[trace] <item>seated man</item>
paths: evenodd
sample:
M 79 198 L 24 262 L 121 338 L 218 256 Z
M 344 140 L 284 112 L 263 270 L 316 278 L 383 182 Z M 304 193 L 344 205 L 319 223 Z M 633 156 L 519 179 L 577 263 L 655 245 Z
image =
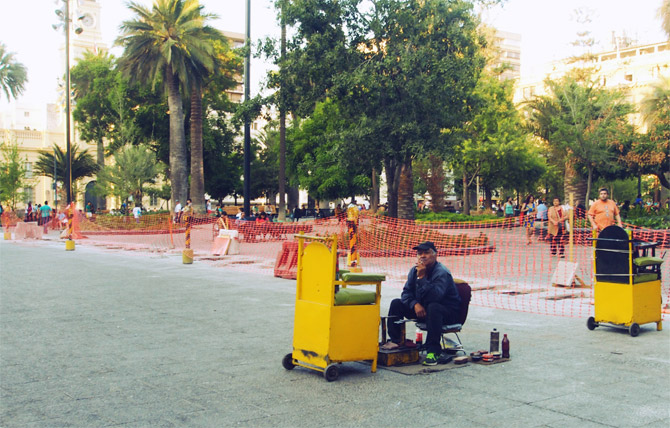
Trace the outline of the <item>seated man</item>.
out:
M 401 325 L 394 323 L 399 319 L 417 319 L 426 323 L 427 327 L 426 349 L 427 355 L 423 363 L 425 365 L 436 365 L 442 351 L 440 342 L 443 324 L 450 324 L 456 322 L 461 300 L 450 271 L 443 265 L 437 261 L 437 250 L 432 242 L 428 241 L 413 248 L 417 253 L 417 264 L 410 271 L 400 299 L 394 299 L 391 303 L 388 315 L 397 319 L 389 318 L 388 331 L 391 341 L 384 345 L 382 349 L 393 349 L 404 343 L 405 338 L 401 337 Z

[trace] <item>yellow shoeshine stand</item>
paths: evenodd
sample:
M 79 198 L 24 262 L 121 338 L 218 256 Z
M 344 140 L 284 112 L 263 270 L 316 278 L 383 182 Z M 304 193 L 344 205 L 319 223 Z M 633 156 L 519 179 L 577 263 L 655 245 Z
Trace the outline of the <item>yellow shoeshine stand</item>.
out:
M 370 360 L 372 373 L 376 372 L 377 365 L 380 312 L 381 282 L 385 280 L 385 275 L 360 273 L 344 273 L 341 280 L 337 280 L 337 236 L 323 237 L 296 235 L 298 242 L 297 284 L 293 339 L 293 352 L 285 356 L 282 362 L 285 369 L 290 370 L 298 366 L 322 372 L 327 381 L 335 381 L 339 375 L 339 363 L 351 361 Z M 359 290 L 351 287 L 360 285 L 376 285 L 376 291 Z
M 655 246 L 658 244 L 631 239 L 630 232 L 616 226 L 609 226 L 602 231 L 598 237 L 594 239 L 594 270 L 595 274 L 594 295 L 595 317 L 590 317 L 587 322 L 587 326 L 591 331 L 603 323 L 614 327 L 627 328 L 632 337 L 639 335 L 641 324 L 656 323 L 658 331 L 662 330 L 661 311 L 662 302 L 661 289 L 661 275 L 660 266 L 663 260 L 655 256 Z

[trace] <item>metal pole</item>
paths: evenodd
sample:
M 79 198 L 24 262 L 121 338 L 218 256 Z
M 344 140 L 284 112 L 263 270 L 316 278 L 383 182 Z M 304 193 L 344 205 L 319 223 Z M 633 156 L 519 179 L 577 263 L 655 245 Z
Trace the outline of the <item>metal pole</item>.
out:
M 250 174 L 250 162 L 251 158 L 250 147 L 250 121 L 249 117 L 245 117 L 244 130 L 244 184 L 243 182 L 244 209 L 245 215 L 248 219 L 250 215 L 250 184 L 251 179 Z M 246 7 L 246 38 L 245 42 L 247 49 L 245 56 L 244 71 L 244 97 L 245 101 L 249 101 L 250 97 L 250 52 L 251 48 L 250 33 L 250 0 L 247 0 Z
M 56 150 L 54 150 L 54 175 L 53 180 L 54 200 L 54 206 L 57 210 L 58 205 L 57 184 L 57 171 L 56 154 Z
M 66 174 L 65 174 L 67 202 L 69 205 L 72 201 L 72 196 L 71 192 L 72 188 L 72 181 L 71 148 L 71 138 L 70 131 L 71 127 L 70 118 L 71 113 L 70 110 L 70 86 L 69 41 L 70 12 L 69 9 L 69 0 L 65 0 L 65 5 L 64 28 L 66 39 L 65 51 L 66 73 L 66 125 Z

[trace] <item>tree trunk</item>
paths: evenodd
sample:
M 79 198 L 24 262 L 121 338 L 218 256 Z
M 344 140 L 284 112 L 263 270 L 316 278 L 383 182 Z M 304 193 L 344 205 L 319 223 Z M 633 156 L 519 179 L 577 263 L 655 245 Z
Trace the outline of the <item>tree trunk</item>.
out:
M 280 87 L 280 129 L 279 162 L 279 167 L 278 188 L 279 192 L 278 217 L 278 221 L 285 221 L 286 203 L 285 204 L 286 182 L 286 123 L 285 88 Z M 285 2 L 282 2 L 281 9 L 281 48 L 280 81 L 283 86 L 284 81 L 283 63 L 286 53 L 286 37 Z
M 202 102 L 202 92 L 200 82 L 196 82 L 192 83 L 191 100 L 190 134 L 191 142 L 191 170 L 190 193 L 193 204 L 194 211 L 198 213 L 206 213 L 206 209 L 204 195 L 204 175 L 203 152 L 203 125 Z
M 398 189 L 398 218 L 413 220 L 415 216 L 412 169 L 411 159 L 406 159 L 401 166 L 401 170 Z
M 443 212 L 445 205 L 445 194 L 444 189 L 445 175 L 443 161 L 439 156 L 433 155 L 429 155 L 429 176 L 427 180 L 427 189 L 431 198 L 431 210 L 436 213 Z
M 385 171 L 387 179 L 388 209 L 389 216 L 396 218 L 398 217 L 398 190 L 401 168 L 402 167 L 401 163 L 393 159 L 387 159 L 384 161 L 385 167 Z
M 585 207 L 588 207 L 588 196 L 590 195 L 591 191 L 592 180 L 593 174 L 593 166 L 589 165 L 588 168 L 588 176 L 587 181 L 586 192 Z
M 296 186 L 289 186 L 288 189 L 287 193 L 288 197 L 288 207 L 290 211 L 291 211 L 299 205 L 299 188 Z
M 186 161 L 187 157 L 186 150 L 182 98 L 179 87 L 179 82 L 177 76 L 172 73 L 172 67 L 166 66 L 166 78 L 168 86 L 168 99 L 170 130 L 170 151 L 169 155 L 170 169 L 171 199 L 174 201 L 179 200 L 184 206 L 187 198 L 187 180 Z
M 97 164 L 101 171 L 105 165 L 104 146 L 104 142 L 101 137 L 97 142 Z M 95 201 L 95 211 L 102 210 L 106 210 L 106 197 L 102 196 L 96 196 Z
M 375 213 L 378 211 L 379 202 L 380 198 L 380 194 L 379 177 L 376 171 L 376 168 L 373 168 L 371 176 L 372 180 L 371 196 L 371 200 L 370 207 L 372 212 Z
M 466 172 L 463 172 L 462 183 L 463 188 L 462 199 L 463 202 L 462 213 L 466 215 L 470 215 L 470 207 L 469 188 L 469 184 Z
M 586 184 L 575 169 L 573 159 L 570 152 L 568 151 L 565 162 L 564 185 L 564 195 L 570 195 L 570 193 L 574 193 L 575 197 L 575 201 L 586 201 L 585 207 L 586 205 L 588 208 L 588 196 L 586 193 Z

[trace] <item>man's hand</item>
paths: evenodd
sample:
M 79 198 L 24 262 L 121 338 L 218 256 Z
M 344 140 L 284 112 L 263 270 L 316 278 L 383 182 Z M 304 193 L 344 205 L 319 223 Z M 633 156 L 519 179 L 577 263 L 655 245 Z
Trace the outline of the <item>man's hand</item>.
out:
M 426 267 L 421 260 L 418 260 L 417 265 L 416 263 L 417 279 L 421 279 L 425 277 L 426 269 Z
M 416 303 L 414 307 L 414 310 L 418 318 L 425 318 L 426 314 L 425 308 L 419 303 Z

